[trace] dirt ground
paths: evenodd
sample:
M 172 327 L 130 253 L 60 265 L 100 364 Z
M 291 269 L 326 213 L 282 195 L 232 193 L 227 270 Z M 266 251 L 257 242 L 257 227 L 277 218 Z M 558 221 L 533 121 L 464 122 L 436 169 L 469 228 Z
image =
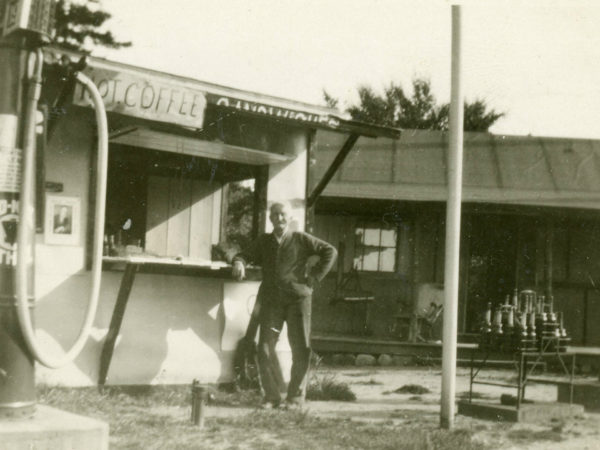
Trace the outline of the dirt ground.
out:
M 316 376 L 335 376 L 337 380 L 347 382 L 358 397 L 355 403 L 331 402 L 309 402 L 308 407 L 315 414 L 331 417 L 343 417 L 355 420 L 379 420 L 403 423 L 417 420 L 425 426 L 438 426 L 440 418 L 441 368 L 408 368 L 354 367 L 352 368 L 320 369 Z M 600 449 L 600 414 L 585 412 L 583 416 L 565 420 L 550 420 L 546 423 L 511 423 L 482 420 L 460 415 L 455 417 L 455 428 L 474 430 L 476 439 L 498 449 Z M 550 385 L 536 384 L 527 387 L 527 398 L 535 403 L 553 401 L 557 399 L 557 387 Z M 515 389 L 477 385 L 473 388 L 478 398 L 499 402 L 500 394 L 514 394 Z M 514 382 L 515 372 L 510 370 L 485 370 L 477 378 L 497 381 Z M 456 393 L 457 399 L 468 396 L 469 386 L 469 369 L 458 368 Z M 393 392 L 404 385 L 418 385 L 426 388 L 431 392 L 418 395 Z
M 348 383 L 357 397 L 356 402 L 311 401 L 307 403 L 308 412 L 321 417 L 373 422 L 380 421 L 386 424 L 418 424 L 431 429 L 439 426 L 440 416 L 441 372 L 440 368 L 406 368 L 350 367 L 346 368 L 320 368 L 312 375 L 319 377 L 333 377 L 338 381 Z M 537 450 L 568 449 L 600 449 L 600 414 L 586 413 L 579 417 L 536 423 L 512 423 L 483 420 L 457 415 L 455 419 L 455 428 L 469 430 L 474 433 L 475 439 L 495 449 L 533 449 Z M 527 398 L 537 403 L 557 400 L 557 388 L 550 385 L 533 385 L 527 387 Z M 477 398 L 498 402 L 502 393 L 513 393 L 514 389 L 478 385 L 476 391 Z M 469 387 L 469 373 L 467 368 L 458 368 L 456 394 L 458 399 L 466 397 Z M 514 381 L 514 370 L 488 370 L 480 374 L 481 379 L 500 381 Z M 223 407 L 210 407 L 207 412 L 208 416 L 228 416 L 247 413 L 245 408 L 235 409 Z M 395 393 L 394 391 L 406 385 L 418 385 L 430 391 L 421 394 L 409 393 Z

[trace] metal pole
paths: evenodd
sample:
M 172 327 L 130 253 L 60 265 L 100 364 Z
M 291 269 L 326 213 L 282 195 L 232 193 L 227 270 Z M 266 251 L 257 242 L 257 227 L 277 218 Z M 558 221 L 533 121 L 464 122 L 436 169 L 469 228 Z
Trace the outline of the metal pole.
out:
M 449 429 L 453 427 L 455 408 L 455 390 L 458 300 L 460 228 L 462 184 L 463 124 L 463 92 L 461 76 L 461 7 L 457 5 L 452 5 L 452 44 L 450 122 L 448 168 L 448 198 L 446 216 L 445 274 L 444 279 L 445 288 L 444 309 L 442 369 L 441 416 L 441 427 Z

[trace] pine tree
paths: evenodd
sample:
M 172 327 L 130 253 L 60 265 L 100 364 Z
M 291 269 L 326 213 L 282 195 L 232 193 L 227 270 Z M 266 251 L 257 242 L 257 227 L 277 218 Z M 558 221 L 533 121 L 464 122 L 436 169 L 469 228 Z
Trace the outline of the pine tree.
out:
M 422 129 L 447 130 L 449 125 L 449 104 L 438 104 L 431 90 L 430 80 L 418 78 L 412 81 L 412 93 L 408 94 L 401 86 L 392 83 L 384 89 L 383 95 L 379 95 L 370 86 L 362 86 L 358 87 L 359 104 L 350 106 L 347 110 L 353 119 L 369 123 L 406 129 Z M 472 102 L 465 102 L 464 119 L 464 131 L 472 131 L 487 132 L 490 127 L 505 114 L 488 108 L 485 100 L 477 99 Z M 323 90 L 326 104 L 337 106 L 338 101 Z
M 75 3 L 69 0 L 58 0 L 56 7 L 56 26 L 55 44 L 65 49 L 89 53 L 88 49 L 89 45 L 102 46 L 116 49 L 131 46 L 131 42 L 118 41 L 111 32 L 102 30 L 102 27 L 106 21 L 112 17 L 110 13 L 89 5 L 98 1 L 87 1 L 82 4 Z

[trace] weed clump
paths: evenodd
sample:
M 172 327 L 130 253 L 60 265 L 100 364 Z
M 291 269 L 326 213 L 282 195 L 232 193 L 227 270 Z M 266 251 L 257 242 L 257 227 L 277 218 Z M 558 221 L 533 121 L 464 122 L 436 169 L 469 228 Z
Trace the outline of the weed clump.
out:
M 312 400 L 346 401 L 349 402 L 356 400 L 356 396 L 347 383 L 338 381 L 334 375 L 327 375 L 320 377 L 315 377 L 308 386 L 306 395 L 307 399 Z
M 410 394 L 420 395 L 428 393 L 430 393 L 429 389 L 423 386 L 414 384 L 409 384 L 401 387 L 391 392 L 395 393 Z
M 363 385 L 373 385 L 371 386 L 378 385 L 382 385 L 383 383 L 373 378 L 369 379 L 371 380 L 365 381 L 359 381 L 352 384 Z

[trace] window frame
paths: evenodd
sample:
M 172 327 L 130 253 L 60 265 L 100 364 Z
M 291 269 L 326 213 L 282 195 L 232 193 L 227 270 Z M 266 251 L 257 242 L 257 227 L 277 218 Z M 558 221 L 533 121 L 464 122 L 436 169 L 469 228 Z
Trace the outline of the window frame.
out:
M 396 223 L 390 226 L 386 226 L 381 219 L 365 218 L 358 218 L 353 227 L 354 231 L 353 266 L 357 271 L 373 274 L 396 274 L 398 269 L 399 234 L 399 227 Z M 364 251 L 366 247 L 375 248 L 377 253 L 377 269 L 373 270 L 364 268 L 364 261 L 365 253 Z M 393 268 L 390 270 L 382 270 L 382 257 L 384 250 L 394 248 L 393 263 Z M 379 246 L 366 245 L 364 236 L 367 229 L 377 229 L 379 232 Z M 382 245 L 383 230 L 390 230 L 394 232 L 394 246 Z M 359 236 L 358 230 L 363 230 L 363 235 L 362 242 Z M 359 257 L 360 264 L 356 264 Z
M 211 179 L 204 176 L 191 173 L 175 176 L 172 168 L 161 170 L 155 170 L 151 164 L 155 158 L 164 159 L 190 158 L 190 163 L 208 164 L 219 165 L 221 175 L 217 174 L 215 179 L 224 185 L 246 179 L 254 180 L 256 190 L 257 184 L 262 190 L 267 186 L 262 178 L 264 177 L 262 167 L 250 164 L 243 164 L 232 162 L 222 163 L 224 162 L 198 156 L 184 155 L 128 145 L 111 143 L 111 151 L 109 157 L 109 164 L 120 166 L 123 160 L 126 164 L 131 164 L 131 160 L 139 157 L 144 167 L 141 171 L 144 175 L 144 196 L 148 196 L 148 183 L 151 176 L 167 178 L 172 181 L 177 179 L 198 180 Z M 218 220 L 211 239 L 210 246 L 215 247 L 214 238 L 218 240 L 217 244 L 221 243 L 224 237 L 222 234 L 223 230 L 222 213 L 224 209 L 224 200 L 222 191 L 219 195 L 219 211 L 213 211 L 213 222 L 218 215 Z M 260 222 L 258 208 L 260 199 L 267 196 L 262 192 L 260 194 L 255 192 L 253 196 L 253 212 L 252 225 L 251 236 L 258 234 L 255 228 Z M 142 250 L 145 254 L 148 250 L 146 239 L 148 231 L 147 215 L 148 209 L 148 203 L 147 198 L 143 205 L 144 214 L 143 227 L 144 231 L 139 235 Z M 106 220 L 104 234 L 114 234 L 114 231 L 108 228 L 109 222 Z M 111 199 L 107 197 L 106 219 L 109 213 L 114 207 L 109 206 Z M 210 261 L 221 261 L 220 257 L 215 260 L 215 256 L 211 250 Z M 136 153 L 137 157 L 125 155 L 128 152 Z M 158 257 L 171 257 L 166 254 L 159 254 Z M 233 167 L 223 168 L 223 164 L 229 164 Z M 116 172 L 108 176 L 112 177 L 119 176 Z M 91 246 L 89 241 L 87 246 L 91 253 Z M 240 178 L 246 174 L 248 178 Z M 230 180 L 229 173 L 233 174 Z

